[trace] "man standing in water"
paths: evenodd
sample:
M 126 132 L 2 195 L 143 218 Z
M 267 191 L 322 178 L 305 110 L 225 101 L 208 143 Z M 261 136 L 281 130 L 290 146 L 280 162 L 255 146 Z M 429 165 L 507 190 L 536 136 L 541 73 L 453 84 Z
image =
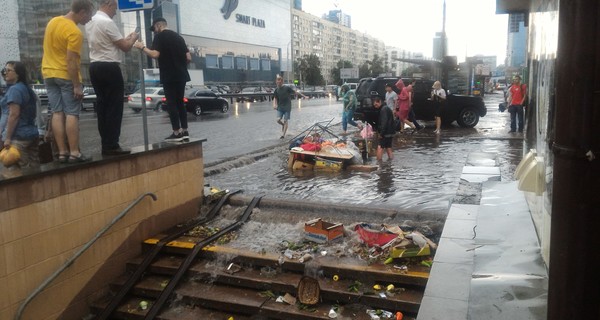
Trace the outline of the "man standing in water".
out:
M 273 107 L 277 110 L 277 123 L 282 126 L 282 134 L 279 139 L 284 139 L 286 133 L 288 128 L 288 122 L 290 118 L 291 110 L 291 99 L 292 95 L 297 94 L 301 95 L 304 99 L 306 96 L 296 91 L 289 86 L 283 86 L 283 79 L 281 75 L 277 75 L 276 79 L 276 83 L 277 87 L 274 91 L 273 103 Z
M 379 143 L 377 151 L 377 160 L 382 161 L 384 151 L 387 155 L 389 160 L 393 160 L 393 154 L 392 143 L 395 132 L 393 110 L 388 106 L 382 106 L 382 102 L 380 97 L 376 96 L 373 101 L 373 107 L 379 111 L 379 115 L 377 127 L 377 131 L 379 136 Z

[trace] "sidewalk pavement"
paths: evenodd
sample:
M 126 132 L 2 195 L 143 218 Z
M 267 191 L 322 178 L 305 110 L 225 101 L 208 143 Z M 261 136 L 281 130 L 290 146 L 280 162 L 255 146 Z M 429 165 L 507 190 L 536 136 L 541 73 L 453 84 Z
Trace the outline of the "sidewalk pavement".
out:
M 452 204 L 441 237 L 417 320 L 507 319 L 546 319 L 548 279 L 547 270 L 541 256 L 541 251 L 533 222 L 523 193 L 517 189 L 518 181 L 500 181 L 500 171 L 496 164 L 495 154 L 477 153 L 469 156 L 461 178 L 469 183 L 481 183 L 481 200 L 479 204 Z

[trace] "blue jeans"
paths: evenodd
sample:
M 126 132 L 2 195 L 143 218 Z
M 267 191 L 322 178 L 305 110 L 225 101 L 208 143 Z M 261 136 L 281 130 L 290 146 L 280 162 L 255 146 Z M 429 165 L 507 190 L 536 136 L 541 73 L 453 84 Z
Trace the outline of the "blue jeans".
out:
M 524 126 L 524 113 L 523 106 L 521 105 L 511 105 L 508 109 L 510 116 L 511 121 L 510 128 L 511 131 L 517 131 L 517 127 L 518 127 L 518 132 L 523 132 Z M 518 122 L 518 126 L 517 126 L 517 122 Z
M 414 124 L 416 129 L 419 130 L 423 127 L 417 122 L 415 113 L 412 107 L 411 107 L 409 112 L 408 119 L 408 120 Z
M 348 111 L 344 111 L 342 115 L 342 125 L 343 131 L 347 131 L 348 124 L 350 124 L 356 127 L 358 127 L 358 125 L 353 119 L 354 110 L 346 110 Z

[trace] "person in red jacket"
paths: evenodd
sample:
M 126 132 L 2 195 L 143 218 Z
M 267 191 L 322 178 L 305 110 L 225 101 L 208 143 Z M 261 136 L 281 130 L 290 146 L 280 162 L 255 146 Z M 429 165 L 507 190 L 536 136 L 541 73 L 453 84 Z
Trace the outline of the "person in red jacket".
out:
M 518 130 L 522 134 L 524 126 L 524 109 L 523 104 L 525 100 L 527 93 L 527 87 L 525 84 L 521 84 L 521 77 L 517 75 L 513 79 L 513 83 L 509 89 L 507 101 L 509 106 L 508 109 L 510 116 L 511 121 L 509 133 L 514 133 Z

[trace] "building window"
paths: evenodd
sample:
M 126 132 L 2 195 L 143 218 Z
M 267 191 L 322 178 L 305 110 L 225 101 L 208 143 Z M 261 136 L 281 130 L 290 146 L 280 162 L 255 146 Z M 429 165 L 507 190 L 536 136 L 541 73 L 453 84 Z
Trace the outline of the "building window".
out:
M 233 56 L 228 56 L 226 55 L 222 57 L 222 68 L 225 69 L 233 69 L 234 67 L 233 60 Z
M 250 58 L 249 61 L 250 70 L 260 70 L 259 59 L 255 58 Z
M 219 68 L 218 56 L 217 55 L 207 54 L 206 57 L 206 67 L 209 68 Z
M 247 64 L 247 58 L 245 57 L 237 57 L 235 58 L 236 64 L 236 68 L 240 70 L 246 70 L 248 69 Z
M 269 71 L 271 70 L 271 66 L 270 61 L 269 59 L 261 59 L 261 67 L 263 71 Z

